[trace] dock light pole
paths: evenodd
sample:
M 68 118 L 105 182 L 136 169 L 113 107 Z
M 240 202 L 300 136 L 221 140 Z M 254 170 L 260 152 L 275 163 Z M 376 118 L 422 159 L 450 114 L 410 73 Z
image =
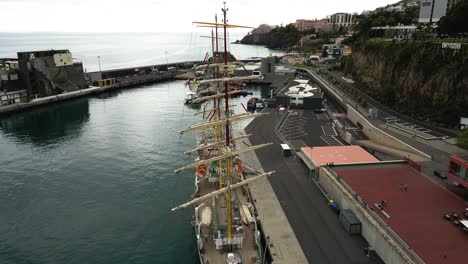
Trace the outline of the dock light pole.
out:
M 101 63 L 100 56 L 96 56 L 98 57 L 99 69 L 99 70 L 102 74 Z

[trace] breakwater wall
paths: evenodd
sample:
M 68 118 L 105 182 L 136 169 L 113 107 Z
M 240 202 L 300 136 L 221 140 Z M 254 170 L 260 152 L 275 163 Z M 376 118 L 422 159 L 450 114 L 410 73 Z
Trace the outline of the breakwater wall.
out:
M 147 81 L 149 82 L 164 79 L 169 75 L 175 75 L 180 74 L 190 69 L 195 65 L 203 64 L 203 61 L 189 61 L 183 62 L 162 64 L 130 67 L 126 68 L 114 69 L 101 71 L 91 72 L 86 73 L 86 80 L 91 84 L 99 80 L 108 79 L 112 78 L 122 83 L 122 85 L 127 85 L 127 82 L 129 85 L 138 84 Z
M 17 102 L 5 105 L 0 105 L 0 116 L 5 115 L 13 114 L 13 113 L 47 105 L 58 102 L 74 99 L 81 97 L 124 88 L 143 84 L 176 79 L 177 74 L 178 75 L 182 74 L 192 69 L 191 68 L 196 64 L 204 63 L 197 61 L 191 61 L 187 62 L 184 62 L 165 64 L 126 68 L 109 70 L 97 72 L 92 72 L 86 73 L 86 79 L 91 86 L 92 87 L 88 88 L 56 95 L 38 98 L 31 100 L 28 102 Z M 115 79 L 115 83 L 111 85 L 107 85 L 100 87 L 92 86 L 96 82 L 104 79 Z
M 93 87 L 72 92 L 65 93 L 57 95 L 39 98 L 30 101 L 25 103 L 17 103 L 4 106 L 0 106 L 0 116 L 5 115 L 38 107 L 47 105 L 58 102 L 74 99 L 81 97 L 100 93 L 108 91 L 115 90 L 119 88 L 118 86 L 114 85 L 115 86 L 97 87 Z

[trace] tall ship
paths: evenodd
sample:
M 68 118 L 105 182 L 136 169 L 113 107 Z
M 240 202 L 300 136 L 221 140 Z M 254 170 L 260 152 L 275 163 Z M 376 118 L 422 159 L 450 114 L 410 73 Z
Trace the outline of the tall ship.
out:
M 204 264 L 225 263 L 233 264 L 248 263 L 263 263 L 264 254 L 255 206 L 247 184 L 271 175 L 275 172 L 246 174 L 244 169 L 249 167 L 238 155 L 271 145 L 273 143 L 269 143 L 253 146 L 247 146 L 235 143 L 250 136 L 238 133 L 233 129 L 233 124 L 263 115 L 262 113 L 234 113 L 229 102 L 229 97 L 239 91 L 230 91 L 229 83 L 233 81 L 240 81 L 238 77 L 230 77 L 228 73 L 227 28 L 242 26 L 227 24 L 226 19 L 228 9 L 224 6 L 222 23 L 214 22 L 193 22 L 201 26 L 212 27 L 216 29 L 216 42 L 218 42 L 218 27 L 224 30 L 224 56 L 213 56 L 215 65 L 222 65 L 214 71 L 213 78 L 209 80 L 203 80 L 203 89 L 210 89 L 213 94 L 194 99 L 194 103 L 205 102 L 204 110 L 194 114 L 201 117 L 202 121 L 179 131 L 180 135 L 191 131 L 196 137 L 196 147 L 184 153 L 197 155 L 193 163 L 174 170 L 178 173 L 184 170 L 194 171 L 194 192 L 191 200 L 172 209 L 174 211 L 185 208 L 194 208 L 193 226 L 196 239 L 200 262 Z M 260 78 L 248 76 L 243 79 Z M 225 63 L 220 62 L 221 58 Z

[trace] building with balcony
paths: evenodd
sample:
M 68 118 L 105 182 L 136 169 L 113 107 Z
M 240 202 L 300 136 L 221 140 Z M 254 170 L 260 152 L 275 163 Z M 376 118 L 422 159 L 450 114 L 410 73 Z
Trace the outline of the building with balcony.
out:
M 331 25 L 338 26 L 338 27 L 343 26 L 349 26 L 353 25 L 354 19 L 354 14 L 346 13 L 338 13 L 331 15 L 328 20 Z

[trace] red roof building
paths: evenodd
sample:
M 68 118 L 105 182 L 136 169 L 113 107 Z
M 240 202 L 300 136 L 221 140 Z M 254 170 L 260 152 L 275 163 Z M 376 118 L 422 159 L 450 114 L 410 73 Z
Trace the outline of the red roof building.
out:
M 297 30 L 302 31 L 306 30 L 315 29 L 319 31 L 328 30 L 332 29 L 331 28 L 331 24 L 330 26 L 328 19 L 324 18 L 326 19 L 314 20 L 310 20 L 300 19 L 296 20 L 295 24 L 294 24 Z
M 379 162 L 379 160 L 370 154 L 361 147 L 359 146 L 329 146 L 325 147 L 305 147 L 301 149 L 304 154 L 311 160 L 315 167 L 319 167 L 328 163 L 339 164 L 366 163 L 370 163 Z
M 337 166 L 332 168 L 335 172 L 369 207 L 373 209 L 389 228 L 397 234 L 425 263 L 468 263 L 468 233 L 462 229 L 460 224 L 456 226 L 453 221 L 444 219 L 444 214 L 454 212 L 463 217 L 467 205 L 464 201 L 440 186 L 431 181 L 416 170 L 408 166 L 402 165 L 395 165 L 382 167 L 371 165 L 373 166 Z M 385 200 L 384 213 L 373 205 Z M 406 192 L 404 186 L 407 186 Z

